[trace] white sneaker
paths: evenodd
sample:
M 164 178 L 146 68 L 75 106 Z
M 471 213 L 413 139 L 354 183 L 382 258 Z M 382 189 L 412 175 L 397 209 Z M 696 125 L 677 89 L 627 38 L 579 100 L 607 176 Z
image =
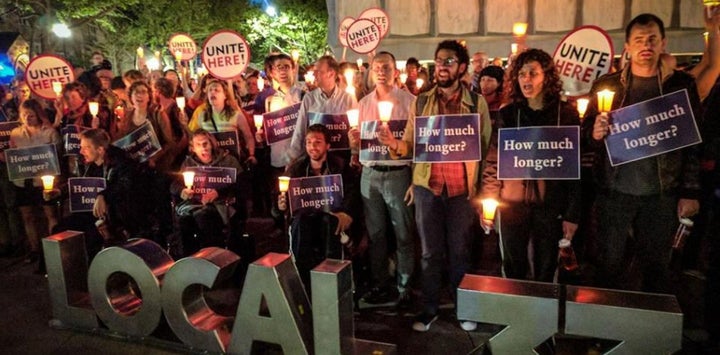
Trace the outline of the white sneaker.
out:
M 460 327 L 464 330 L 470 332 L 468 331 L 472 331 L 476 330 L 477 326 L 477 323 L 474 321 L 460 321 Z

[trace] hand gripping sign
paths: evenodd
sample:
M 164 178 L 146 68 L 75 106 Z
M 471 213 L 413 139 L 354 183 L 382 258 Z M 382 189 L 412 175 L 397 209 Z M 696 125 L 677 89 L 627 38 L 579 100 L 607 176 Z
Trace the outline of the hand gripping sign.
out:
M 595 26 L 583 26 L 577 28 L 565 36 L 556 49 L 553 58 L 563 83 L 563 88 L 569 96 L 581 96 L 586 94 L 590 91 L 593 81 L 602 75 L 608 73 L 612 66 L 614 53 L 612 41 L 604 30 Z
M 349 26 L 347 31 L 346 40 L 349 48 L 359 54 L 365 54 L 374 51 L 378 46 L 382 37 L 381 34 L 381 29 L 373 21 L 366 19 L 358 19 Z
M 53 90 L 53 82 L 59 82 L 64 85 L 75 80 L 74 69 L 65 59 L 54 55 L 40 55 L 31 60 L 25 71 L 25 77 L 28 85 L 34 94 L 45 99 L 51 100 L 55 99 L 57 95 Z
M 209 36 L 203 45 L 202 62 L 209 73 L 218 78 L 224 80 L 233 78 L 243 73 L 250 60 L 250 49 L 244 38 L 236 32 L 229 30 L 220 30 Z
M 179 33 L 172 35 L 168 41 L 168 46 L 169 50 L 173 55 L 180 54 L 180 60 L 192 60 L 196 56 L 197 52 L 197 46 L 195 42 L 189 35 L 182 33 Z

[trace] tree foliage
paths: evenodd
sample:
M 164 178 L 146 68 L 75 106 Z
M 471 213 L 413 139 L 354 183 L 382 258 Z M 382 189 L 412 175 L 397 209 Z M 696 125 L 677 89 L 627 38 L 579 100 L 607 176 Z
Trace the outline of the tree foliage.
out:
M 0 12 L 4 22 L 14 22 L 10 27 L 15 27 L 30 41 L 37 40 L 42 43 L 41 52 L 47 51 L 53 40 L 50 34 L 50 26 L 59 20 L 64 22 L 74 31 L 82 32 L 87 43 L 80 50 L 79 57 L 87 58 L 92 49 L 101 49 L 114 61 L 131 61 L 136 48 L 141 45 L 154 50 L 162 50 L 171 35 L 180 32 L 189 34 L 200 47 L 209 34 L 221 29 L 232 29 L 242 34 L 250 44 L 253 62 L 261 63 L 265 55 L 272 51 L 289 52 L 295 48 L 301 51 L 301 61 L 313 60 L 324 53 L 326 47 L 327 27 L 327 11 L 324 0 L 276 0 L 272 2 L 278 11 L 278 16 L 271 17 L 264 13 L 264 1 L 250 0 L 236 1 L 214 0 L 0 0 Z

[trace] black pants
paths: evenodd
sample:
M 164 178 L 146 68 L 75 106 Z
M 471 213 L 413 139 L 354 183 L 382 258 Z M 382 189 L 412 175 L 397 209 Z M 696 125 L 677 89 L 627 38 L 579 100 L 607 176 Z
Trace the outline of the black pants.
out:
M 310 271 L 316 266 L 327 258 L 342 259 L 342 246 L 340 242 L 340 237 L 334 234 L 337 227 L 338 221 L 336 217 L 328 213 L 312 209 L 298 211 L 293 218 L 291 229 L 291 246 L 295 261 L 296 266 L 309 295 L 310 292 Z

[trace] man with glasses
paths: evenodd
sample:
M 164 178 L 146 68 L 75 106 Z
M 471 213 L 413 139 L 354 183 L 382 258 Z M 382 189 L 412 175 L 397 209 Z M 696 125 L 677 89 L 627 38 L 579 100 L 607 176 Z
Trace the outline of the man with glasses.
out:
M 444 258 L 447 258 L 452 297 L 456 295 L 456 290 L 463 276 L 470 269 L 471 246 L 477 214 L 471 201 L 478 194 L 482 167 L 480 161 L 443 163 L 415 163 L 413 168 L 412 189 L 408 190 L 410 203 L 415 202 L 415 217 L 422 244 L 422 285 L 424 309 L 414 320 L 413 330 L 426 332 L 437 318 L 439 306 Z M 395 139 L 385 126 L 378 133 L 378 140 L 388 147 L 392 157 L 413 157 L 415 116 L 422 116 L 478 113 L 483 157 L 487 153 L 491 132 L 489 113 L 485 100 L 461 85 L 460 79 L 468 69 L 469 59 L 467 48 L 457 40 L 447 40 L 440 43 L 435 52 L 435 70 L 436 86 L 420 94 L 411 108 L 402 140 Z M 464 330 L 473 330 L 476 326 L 475 322 L 464 321 L 460 323 Z
M 477 93 L 481 93 L 480 83 L 481 73 L 482 70 L 489 65 L 489 57 L 485 52 L 479 51 L 474 53 L 471 60 L 472 68 L 473 68 L 471 86 L 471 90 Z

